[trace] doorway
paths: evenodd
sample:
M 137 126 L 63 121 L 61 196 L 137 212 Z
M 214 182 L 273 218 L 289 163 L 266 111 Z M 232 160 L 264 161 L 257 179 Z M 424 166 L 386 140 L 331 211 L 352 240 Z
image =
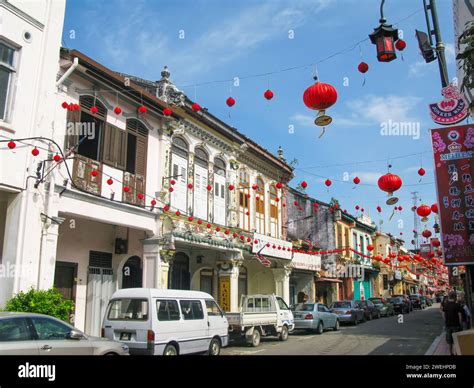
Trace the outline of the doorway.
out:
M 75 301 L 76 291 L 76 281 L 77 276 L 78 264 L 76 263 L 66 262 L 56 261 L 54 280 L 54 286 L 63 297 L 64 299 L 68 300 Z
M 122 288 L 142 288 L 142 274 L 143 274 L 142 270 L 141 259 L 137 256 L 133 256 L 128 259 L 124 265 L 122 269 Z
M 185 254 L 180 252 L 175 255 L 170 268 L 169 283 L 169 288 L 171 289 L 190 290 L 190 282 L 189 261 L 189 257 Z

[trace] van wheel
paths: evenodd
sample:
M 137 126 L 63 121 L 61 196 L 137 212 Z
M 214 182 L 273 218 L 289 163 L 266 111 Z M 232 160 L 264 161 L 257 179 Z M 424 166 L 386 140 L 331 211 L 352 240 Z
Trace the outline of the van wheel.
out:
M 220 340 L 217 338 L 213 338 L 210 343 L 208 352 L 207 353 L 208 355 L 213 356 L 217 356 L 220 354 L 221 346 Z
M 178 351 L 175 345 L 173 344 L 169 344 L 165 347 L 163 355 L 166 356 L 174 356 L 178 355 Z
M 287 326 L 285 325 L 284 325 L 281 330 L 281 332 L 279 336 L 280 341 L 286 341 L 288 339 L 289 331 Z
M 259 330 L 255 329 L 252 334 L 251 340 L 250 342 L 253 347 L 258 347 L 260 343 L 261 337 Z

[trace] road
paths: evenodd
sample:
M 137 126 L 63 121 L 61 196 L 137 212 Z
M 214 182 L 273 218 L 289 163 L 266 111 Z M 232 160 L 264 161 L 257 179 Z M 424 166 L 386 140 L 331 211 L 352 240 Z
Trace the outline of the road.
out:
M 287 342 L 282 342 L 273 337 L 263 338 L 258 348 L 249 347 L 244 344 L 233 344 L 229 347 L 222 350 L 221 355 L 424 355 L 427 350 L 436 337 L 440 335 L 443 325 L 438 303 L 423 310 L 416 310 L 408 314 L 386 318 L 376 319 L 354 326 L 341 325 L 340 330 L 336 332 L 329 330 L 320 335 L 297 331 L 291 334 Z

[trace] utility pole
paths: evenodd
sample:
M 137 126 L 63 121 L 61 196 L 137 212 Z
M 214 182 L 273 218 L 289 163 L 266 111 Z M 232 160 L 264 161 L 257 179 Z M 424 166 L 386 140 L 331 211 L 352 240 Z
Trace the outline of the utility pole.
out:
M 415 192 L 411 192 L 413 201 L 414 225 L 414 245 L 416 250 L 420 249 L 419 239 L 420 223 L 415 209 L 418 205 L 418 191 L 413 191 Z
M 437 13 L 436 0 L 423 0 L 424 8 L 429 39 L 431 46 L 433 46 L 432 35 L 435 39 L 435 51 L 436 49 L 440 73 L 442 88 L 448 86 L 449 82 L 446 60 L 445 55 L 445 46 L 442 40 Z M 429 10 L 431 14 L 431 18 L 433 25 L 433 30 L 431 27 L 428 12 Z M 426 2 L 429 1 L 429 4 Z

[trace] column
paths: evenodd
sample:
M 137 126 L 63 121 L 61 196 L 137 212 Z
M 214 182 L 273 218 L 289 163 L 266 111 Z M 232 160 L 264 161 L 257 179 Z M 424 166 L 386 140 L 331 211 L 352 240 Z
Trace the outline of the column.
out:
M 168 284 L 169 262 L 174 255 L 175 250 L 163 250 L 158 238 L 151 238 L 142 241 L 143 247 L 143 288 L 151 288 L 166 289 Z
M 51 262 L 55 267 L 56 260 L 56 256 L 59 233 L 59 225 L 66 219 L 59 217 L 52 217 L 52 220 L 44 219 L 45 228 L 43 231 L 41 238 L 41 248 L 39 265 L 38 288 L 43 289 L 48 289 L 52 287 L 54 283 L 54 272 Z
M 284 268 L 276 268 L 272 269 L 275 281 L 275 287 L 276 295 L 282 297 L 287 304 L 289 304 L 290 300 L 289 285 L 289 281 L 292 268 L 286 265 Z
M 238 292 L 238 288 L 239 268 L 242 264 L 242 261 L 238 260 L 232 260 L 229 264 L 229 262 L 218 264 L 218 302 L 222 309 L 227 312 L 238 312 L 239 307 Z

